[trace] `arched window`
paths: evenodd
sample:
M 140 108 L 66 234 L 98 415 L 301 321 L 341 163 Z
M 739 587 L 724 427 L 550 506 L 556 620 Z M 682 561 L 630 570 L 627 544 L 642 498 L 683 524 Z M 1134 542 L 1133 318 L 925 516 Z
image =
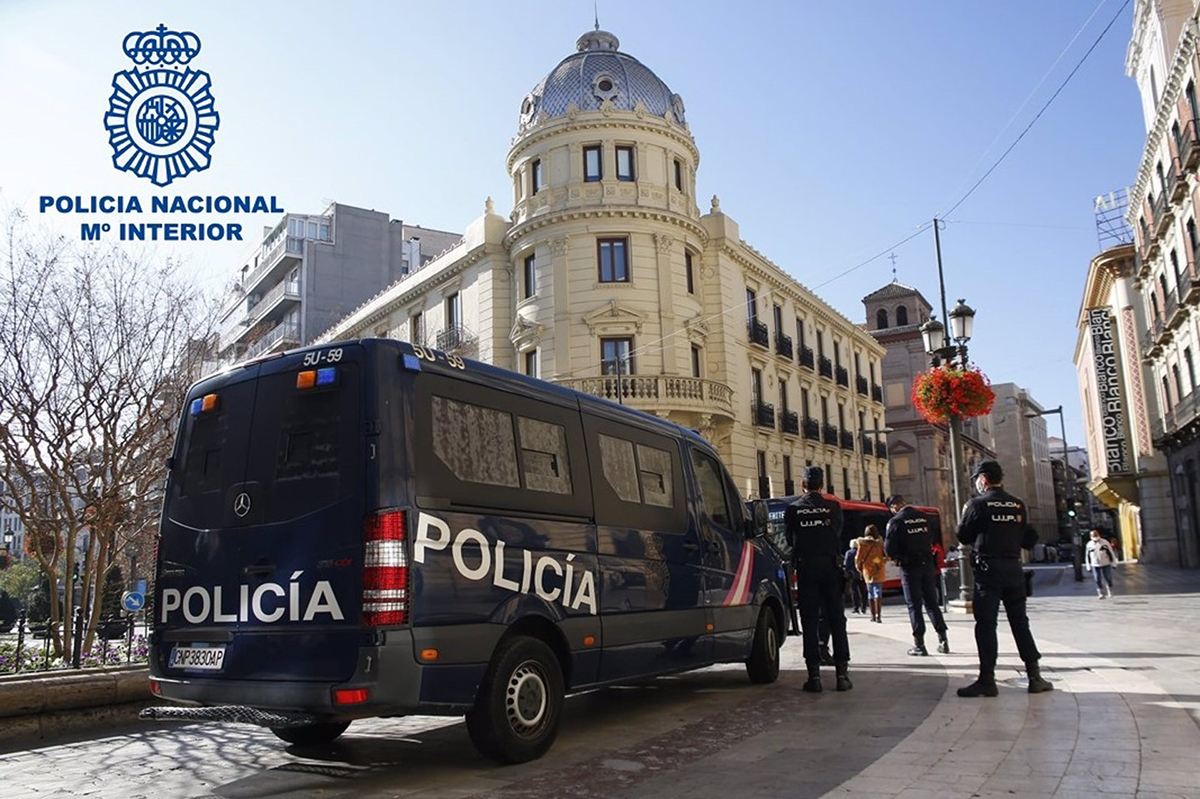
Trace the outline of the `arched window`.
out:
M 896 322 L 898 326 L 904 326 L 909 325 L 907 308 L 904 306 L 899 306 L 896 311 Z
M 881 307 L 877 312 L 877 329 L 886 329 L 889 325 L 888 314 L 887 309 Z

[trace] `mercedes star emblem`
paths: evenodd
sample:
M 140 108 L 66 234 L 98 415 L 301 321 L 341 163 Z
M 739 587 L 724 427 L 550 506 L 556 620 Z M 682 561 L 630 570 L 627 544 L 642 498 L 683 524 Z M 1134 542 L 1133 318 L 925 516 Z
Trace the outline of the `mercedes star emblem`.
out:
M 242 492 L 236 497 L 233 505 L 235 514 L 239 517 L 245 517 L 249 512 L 251 508 L 251 498 L 248 493 Z

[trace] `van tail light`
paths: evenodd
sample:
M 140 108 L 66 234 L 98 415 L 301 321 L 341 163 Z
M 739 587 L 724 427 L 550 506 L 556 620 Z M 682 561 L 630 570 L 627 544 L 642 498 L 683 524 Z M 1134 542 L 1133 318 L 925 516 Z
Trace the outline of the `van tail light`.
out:
M 364 556 L 362 606 L 363 620 L 367 626 L 380 627 L 402 625 L 409 622 L 409 598 L 408 594 L 409 574 L 406 551 L 406 517 L 404 511 L 386 511 L 366 517 L 364 528 Z

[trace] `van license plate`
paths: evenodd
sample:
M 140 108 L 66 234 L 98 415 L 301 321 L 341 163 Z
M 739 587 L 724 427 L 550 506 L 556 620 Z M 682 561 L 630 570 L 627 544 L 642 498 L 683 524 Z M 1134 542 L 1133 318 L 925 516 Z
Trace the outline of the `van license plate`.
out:
M 225 653 L 225 644 L 210 646 L 174 646 L 168 667 L 201 670 L 221 670 Z

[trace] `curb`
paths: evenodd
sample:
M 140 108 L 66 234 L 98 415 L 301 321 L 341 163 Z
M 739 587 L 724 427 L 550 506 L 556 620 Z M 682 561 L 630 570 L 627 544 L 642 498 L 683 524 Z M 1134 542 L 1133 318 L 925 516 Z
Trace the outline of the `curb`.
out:
M 149 689 L 148 667 L 144 665 L 96 669 L 43 673 L 35 676 L 23 674 L 0 676 L 0 745 L 43 738 L 94 727 L 136 721 L 138 711 L 154 701 Z

